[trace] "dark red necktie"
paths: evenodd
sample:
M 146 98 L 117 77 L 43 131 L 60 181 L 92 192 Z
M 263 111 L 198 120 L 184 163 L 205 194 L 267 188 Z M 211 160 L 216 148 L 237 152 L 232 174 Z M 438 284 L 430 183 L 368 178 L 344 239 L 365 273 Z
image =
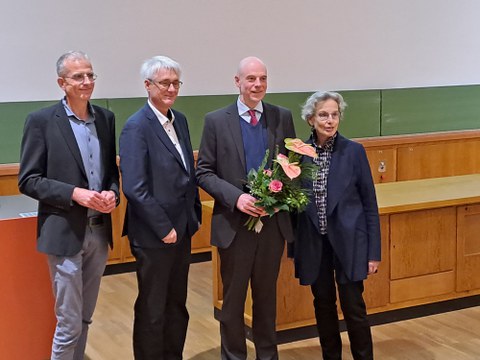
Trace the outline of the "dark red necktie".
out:
M 258 119 L 257 119 L 255 110 L 248 110 L 248 112 L 251 118 L 250 124 L 253 126 L 256 126 L 258 122 Z

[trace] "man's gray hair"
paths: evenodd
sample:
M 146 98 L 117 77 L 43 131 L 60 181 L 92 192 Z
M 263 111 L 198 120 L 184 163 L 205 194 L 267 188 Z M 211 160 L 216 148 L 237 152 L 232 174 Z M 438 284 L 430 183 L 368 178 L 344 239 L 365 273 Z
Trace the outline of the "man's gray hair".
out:
M 175 61 L 168 57 L 164 56 L 156 56 L 147 60 L 142 64 L 141 71 L 141 75 L 144 80 L 151 80 L 159 70 L 163 69 L 172 70 L 177 74 L 180 79 L 181 75 L 181 69 L 179 64 Z
M 71 50 L 61 55 L 57 61 L 56 66 L 56 70 L 57 74 L 59 77 L 63 77 L 67 75 L 67 71 L 65 67 L 65 62 L 68 60 L 85 60 L 89 62 L 90 63 L 91 62 L 87 54 L 81 51 L 73 50 Z

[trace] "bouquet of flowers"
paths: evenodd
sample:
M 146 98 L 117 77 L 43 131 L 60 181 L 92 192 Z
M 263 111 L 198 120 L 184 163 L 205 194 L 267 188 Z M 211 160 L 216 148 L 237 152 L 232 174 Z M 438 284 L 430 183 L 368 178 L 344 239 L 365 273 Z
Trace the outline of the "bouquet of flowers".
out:
M 273 161 L 271 169 L 265 169 L 269 155 L 269 150 L 267 149 L 263 160 L 258 170 L 251 169 L 247 176 L 247 186 L 250 190 L 250 194 L 257 199 L 255 205 L 264 208 L 266 213 L 271 217 L 278 211 L 286 211 L 291 212 L 295 210 L 300 212 L 304 210 L 309 201 L 309 190 L 302 188 L 302 180 L 311 179 L 315 176 L 317 168 L 316 164 L 300 164 L 300 157 L 303 155 L 309 156 L 313 158 L 317 156 L 315 149 L 310 145 L 306 144 L 299 139 L 285 138 L 285 145 L 288 150 L 288 156 L 278 153 L 277 147 L 277 153 Z M 256 217 L 250 216 L 245 225 L 249 230 L 253 230 L 258 233 L 261 231 L 263 224 L 260 217 Z

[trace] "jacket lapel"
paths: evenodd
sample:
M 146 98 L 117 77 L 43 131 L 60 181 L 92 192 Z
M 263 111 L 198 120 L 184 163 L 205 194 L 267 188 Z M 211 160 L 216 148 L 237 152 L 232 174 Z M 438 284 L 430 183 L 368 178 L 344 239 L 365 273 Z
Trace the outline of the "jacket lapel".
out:
M 306 189 L 310 189 L 311 192 L 310 197 L 310 201 L 304 211 L 314 225 L 318 232 L 320 233 L 320 230 L 318 218 L 317 208 L 315 200 L 315 197 L 313 193 L 313 180 L 307 180 L 301 185 Z M 307 156 L 302 156 L 302 164 L 313 164 L 313 159 Z M 306 142 L 312 144 L 311 140 Z
M 351 179 L 352 166 L 348 163 L 348 159 L 346 158 L 345 147 L 347 143 L 344 137 L 338 134 L 335 142 L 331 160 L 327 184 L 327 215 L 330 215 L 333 211 L 349 183 Z
M 95 111 L 95 119 L 94 123 L 96 128 L 97 135 L 99 140 L 101 155 L 103 164 L 109 164 L 108 153 L 108 144 L 109 134 L 107 126 L 105 117 L 103 115 L 100 111 Z
M 184 170 L 187 171 L 184 166 L 183 162 L 179 153 L 168 136 L 157 117 L 149 106 L 150 105 L 146 104 L 143 109 L 145 113 L 150 125 L 152 130 L 160 140 L 164 144 L 168 151 L 172 153 L 179 163 Z
M 179 113 L 175 113 L 175 120 L 173 124 L 178 139 L 185 159 L 186 170 L 189 175 L 190 173 L 192 164 L 189 162 L 193 155 L 192 151 L 188 149 L 187 144 L 188 133 L 184 125 L 184 120 L 186 123 L 186 119 L 180 117 Z M 180 156 L 181 163 L 183 167 L 183 163 Z M 189 155 L 192 154 L 192 156 Z
M 268 103 L 263 103 L 264 114 L 262 116 L 262 122 L 264 122 L 264 126 L 266 126 L 268 135 L 268 144 L 269 154 L 268 167 L 271 167 L 272 163 L 272 160 L 275 155 L 276 147 L 276 130 L 278 127 L 279 117 L 278 108 L 272 107 Z
M 64 109 L 62 102 L 60 102 L 55 112 L 55 120 L 63 136 L 68 148 L 71 152 L 77 164 L 86 178 L 86 174 L 83 162 L 79 148 L 68 118 Z
M 246 162 L 242 137 L 242 133 L 239 121 L 238 109 L 236 103 L 229 106 L 226 110 L 226 124 L 231 134 L 233 141 L 238 153 L 243 169 L 246 169 Z

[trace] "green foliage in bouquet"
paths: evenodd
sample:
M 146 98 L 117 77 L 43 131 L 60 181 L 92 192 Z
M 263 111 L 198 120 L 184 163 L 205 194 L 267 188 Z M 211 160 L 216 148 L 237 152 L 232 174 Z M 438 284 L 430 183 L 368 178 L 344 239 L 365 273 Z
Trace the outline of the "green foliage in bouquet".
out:
M 309 190 L 301 187 L 305 180 L 312 180 L 316 175 L 318 167 L 312 163 L 300 163 L 301 155 L 315 157 L 316 153 L 314 148 L 298 139 L 284 139 L 288 150 L 288 156 L 278 153 L 278 146 L 276 150 L 276 155 L 273 161 L 271 169 L 265 169 L 269 156 L 269 151 L 267 148 L 263 161 L 257 170 L 251 169 L 247 176 L 247 186 L 250 190 L 250 194 L 257 199 L 255 205 L 259 207 L 263 207 L 266 213 L 272 216 L 279 211 L 285 211 L 290 212 L 295 211 L 302 212 L 309 203 Z M 259 217 L 250 216 L 245 225 L 250 230 L 261 231 L 262 223 Z

